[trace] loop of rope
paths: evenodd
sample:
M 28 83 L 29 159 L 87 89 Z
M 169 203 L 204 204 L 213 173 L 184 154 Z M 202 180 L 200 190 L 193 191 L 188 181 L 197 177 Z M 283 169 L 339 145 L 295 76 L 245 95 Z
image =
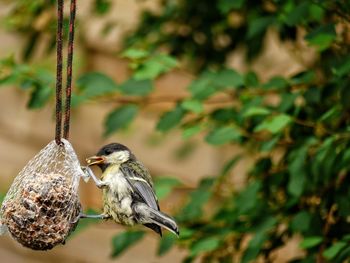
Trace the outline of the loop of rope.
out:
M 67 65 L 67 72 L 66 93 L 65 115 L 64 124 L 64 128 L 63 137 L 66 139 L 70 138 L 69 137 L 70 119 L 71 96 L 72 86 L 72 65 L 73 59 L 74 37 L 74 27 L 75 23 L 76 7 L 76 0 L 71 0 L 70 7 L 70 11 L 69 32 L 68 46 Z
M 56 121 L 55 140 L 58 145 L 62 144 L 61 143 L 61 136 L 62 114 L 62 71 L 63 67 L 62 60 L 62 56 L 63 34 L 63 15 L 64 1 L 62 0 L 58 0 L 57 3 L 57 32 L 56 36 L 57 48 L 57 57 L 56 80 Z
M 62 85 L 63 57 L 62 53 L 63 45 L 63 18 L 64 0 L 57 0 L 57 33 L 56 37 L 57 45 L 57 58 L 56 81 L 56 121 L 55 140 L 57 145 L 62 145 L 62 140 L 61 142 L 62 134 Z M 68 39 L 67 70 L 67 77 L 65 93 L 66 98 L 65 103 L 65 111 L 63 131 L 63 138 L 68 139 L 69 136 L 70 122 L 71 94 L 72 90 L 72 67 L 73 59 L 74 37 L 74 31 L 76 11 L 76 0 L 71 0 L 70 5 L 69 35 Z

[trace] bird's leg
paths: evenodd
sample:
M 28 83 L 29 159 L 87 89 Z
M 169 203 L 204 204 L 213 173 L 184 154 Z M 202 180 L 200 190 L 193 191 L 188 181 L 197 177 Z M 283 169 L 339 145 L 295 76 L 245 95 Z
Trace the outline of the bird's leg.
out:
M 81 213 L 72 221 L 71 220 L 71 224 L 76 224 L 79 220 L 80 219 L 85 219 L 83 218 L 92 219 L 109 219 L 110 217 L 110 216 L 105 214 L 93 215 L 89 215 Z
M 82 214 L 82 212 L 79 216 L 79 218 L 95 219 L 109 219 L 110 217 L 111 216 L 104 214 L 92 215 Z
M 98 188 L 103 188 L 108 186 L 109 185 L 105 182 L 102 182 L 104 181 L 98 179 L 93 172 L 88 166 L 82 166 L 81 168 L 84 172 L 86 174 L 93 179 L 93 180 Z

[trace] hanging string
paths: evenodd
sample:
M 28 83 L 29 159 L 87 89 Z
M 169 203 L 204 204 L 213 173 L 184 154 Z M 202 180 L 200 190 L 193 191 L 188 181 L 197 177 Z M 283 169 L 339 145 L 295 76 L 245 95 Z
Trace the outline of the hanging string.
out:
M 62 0 L 58 0 L 57 3 L 57 33 L 56 37 L 57 49 L 57 57 L 56 80 L 56 121 L 55 140 L 58 145 L 62 144 L 61 143 L 61 137 L 62 115 L 62 71 L 63 67 L 62 62 L 62 55 L 63 33 L 63 15 L 64 1 Z
M 56 82 L 56 121 L 55 140 L 58 145 L 62 144 L 61 140 L 62 134 L 62 82 L 63 60 L 62 49 L 63 51 L 63 18 L 64 0 L 57 0 L 57 33 L 56 37 L 57 45 L 57 59 Z M 67 70 L 67 77 L 65 93 L 66 98 L 65 103 L 65 112 L 63 128 L 63 138 L 67 139 L 69 138 L 70 120 L 71 99 L 72 85 L 72 67 L 73 59 L 74 39 L 76 8 L 76 0 L 71 0 L 70 5 L 69 35 L 68 39 Z
M 63 136 L 65 139 L 69 139 L 70 119 L 71 97 L 72 85 L 72 65 L 73 59 L 74 37 L 75 18 L 76 12 L 76 0 L 71 0 L 70 5 L 70 10 L 69 31 L 68 47 L 67 64 L 67 72 L 66 93 L 65 113 L 64 126 Z

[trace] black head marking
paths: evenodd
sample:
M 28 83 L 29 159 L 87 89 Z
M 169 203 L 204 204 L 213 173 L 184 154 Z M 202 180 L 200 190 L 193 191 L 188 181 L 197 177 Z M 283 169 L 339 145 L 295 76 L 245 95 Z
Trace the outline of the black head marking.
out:
M 111 143 L 104 146 L 100 149 L 96 155 L 99 156 L 106 156 L 111 154 L 115 152 L 122 151 L 127 151 L 131 153 L 130 149 L 124 145 L 117 143 Z
M 104 146 L 97 152 L 96 156 L 107 156 L 115 152 L 122 151 L 127 151 L 131 154 L 130 155 L 129 159 L 132 160 L 136 160 L 136 159 L 135 155 L 131 152 L 129 148 L 122 144 L 116 143 L 111 143 Z M 98 165 L 102 171 L 103 172 L 105 171 L 110 164 L 106 163 L 100 163 Z

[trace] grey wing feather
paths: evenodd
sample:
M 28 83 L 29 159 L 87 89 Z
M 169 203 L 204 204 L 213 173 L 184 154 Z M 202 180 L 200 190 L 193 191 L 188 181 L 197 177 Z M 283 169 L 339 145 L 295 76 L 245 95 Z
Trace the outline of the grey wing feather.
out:
M 135 182 L 133 182 L 133 186 L 137 189 L 138 193 L 142 196 L 147 205 L 156 210 L 159 210 L 159 207 L 153 191 L 150 187 L 150 186 L 145 183 L 137 181 Z
M 152 183 L 150 180 L 150 176 L 147 170 L 146 171 L 142 164 L 136 163 L 135 162 L 131 165 L 121 165 L 121 170 L 129 183 L 133 189 L 143 200 L 147 205 L 156 210 L 159 210 L 158 202 L 154 191 L 152 187 Z M 137 172 L 138 169 L 140 172 Z M 142 175 L 140 175 L 141 171 Z

